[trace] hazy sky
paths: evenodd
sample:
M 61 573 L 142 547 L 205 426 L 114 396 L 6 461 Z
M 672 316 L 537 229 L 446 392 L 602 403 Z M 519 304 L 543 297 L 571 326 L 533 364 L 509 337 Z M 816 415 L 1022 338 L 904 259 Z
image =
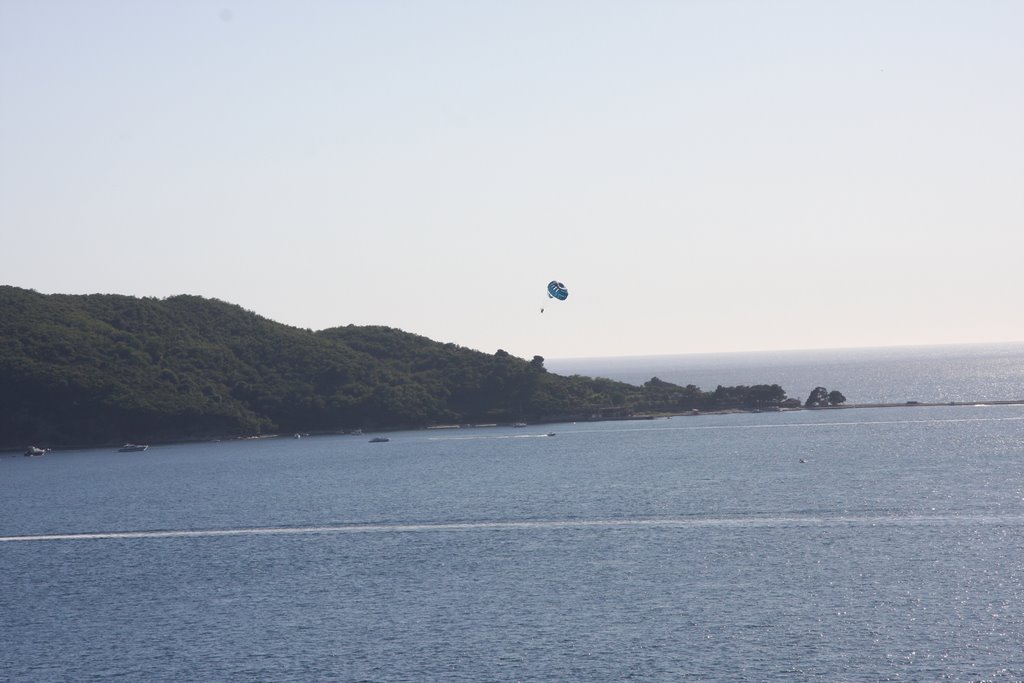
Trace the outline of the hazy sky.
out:
M 382 324 L 489 352 L 565 357 L 1024 340 L 1024 1 L 676 1 L 343 1 L 0 0 L 0 282 L 49 293 L 198 294 L 231 302 L 283 323 L 316 329 L 348 324 Z M 569 286 L 569 300 L 548 305 L 544 285 L 555 277 Z

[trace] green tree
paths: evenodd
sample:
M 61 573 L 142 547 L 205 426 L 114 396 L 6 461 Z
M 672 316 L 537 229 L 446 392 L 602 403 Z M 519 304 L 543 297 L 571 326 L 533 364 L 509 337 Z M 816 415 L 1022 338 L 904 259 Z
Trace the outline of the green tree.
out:
M 834 406 L 840 405 L 846 402 L 846 398 L 839 390 L 834 390 L 829 393 L 827 397 L 827 401 L 829 405 Z
M 820 386 L 813 389 L 805 402 L 805 407 L 819 407 L 828 405 L 828 392 L 826 388 Z

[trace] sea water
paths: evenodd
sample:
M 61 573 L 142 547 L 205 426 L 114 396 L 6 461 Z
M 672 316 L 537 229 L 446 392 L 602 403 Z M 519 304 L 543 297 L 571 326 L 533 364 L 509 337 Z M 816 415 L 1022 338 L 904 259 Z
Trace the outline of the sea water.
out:
M 0 458 L 0 621 L 0 680 L 575 681 L 1021 680 L 1024 670 L 1024 407 L 978 405 L 694 416 L 657 420 L 391 433 L 389 443 L 368 444 L 370 434 L 152 447 L 142 454 L 96 450 Z
M 1012 400 L 1024 398 L 1024 343 L 815 350 L 605 358 L 549 359 L 545 365 L 554 373 L 600 376 L 639 385 L 655 377 L 681 385 L 693 384 L 710 392 L 718 386 L 778 384 L 792 397 L 804 399 L 818 386 L 841 391 L 851 403 L 895 403 L 913 400 L 927 402 Z

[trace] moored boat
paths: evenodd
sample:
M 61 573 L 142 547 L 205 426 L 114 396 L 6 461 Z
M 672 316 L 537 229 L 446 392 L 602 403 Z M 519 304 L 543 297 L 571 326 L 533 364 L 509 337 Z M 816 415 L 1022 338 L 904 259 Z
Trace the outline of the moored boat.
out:
M 148 449 L 148 445 L 143 445 L 137 444 L 127 443 L 117 450 L 120 452 L 135 452 L 144 451 Z

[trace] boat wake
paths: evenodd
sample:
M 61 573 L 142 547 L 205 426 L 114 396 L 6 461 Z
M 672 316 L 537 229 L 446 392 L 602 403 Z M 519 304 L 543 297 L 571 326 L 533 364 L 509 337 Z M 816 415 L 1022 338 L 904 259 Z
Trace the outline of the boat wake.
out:
M 189 538 L 326 534 L 374 534 L 587 529 L 628 529 L 633 528 L 674 529 L 734 528 L 739 529 L 791 527 L 886 527 L 953 526 L 997 526 L 1024 527 L 1024 515 L 984 515 L 940 514 L 932 515 L 881 514 L 818 514 L 667 517 L 659 518 L 519 520 L 362 524 L 345 524 L 280 527 L 254 527 L 223 529 L 199 529 L 132 531 L 109 531 L 0 536 L 0 543 Z
M 430 441 L 457 441 L 480 440 L 497 440 L 520 439 L 547 438 L 554 435 L 553 433 L 541 433 L 539 434 L 518 434 L 496 435 L 478 435 L 456 436 L 432 437 L 426 437 Z

